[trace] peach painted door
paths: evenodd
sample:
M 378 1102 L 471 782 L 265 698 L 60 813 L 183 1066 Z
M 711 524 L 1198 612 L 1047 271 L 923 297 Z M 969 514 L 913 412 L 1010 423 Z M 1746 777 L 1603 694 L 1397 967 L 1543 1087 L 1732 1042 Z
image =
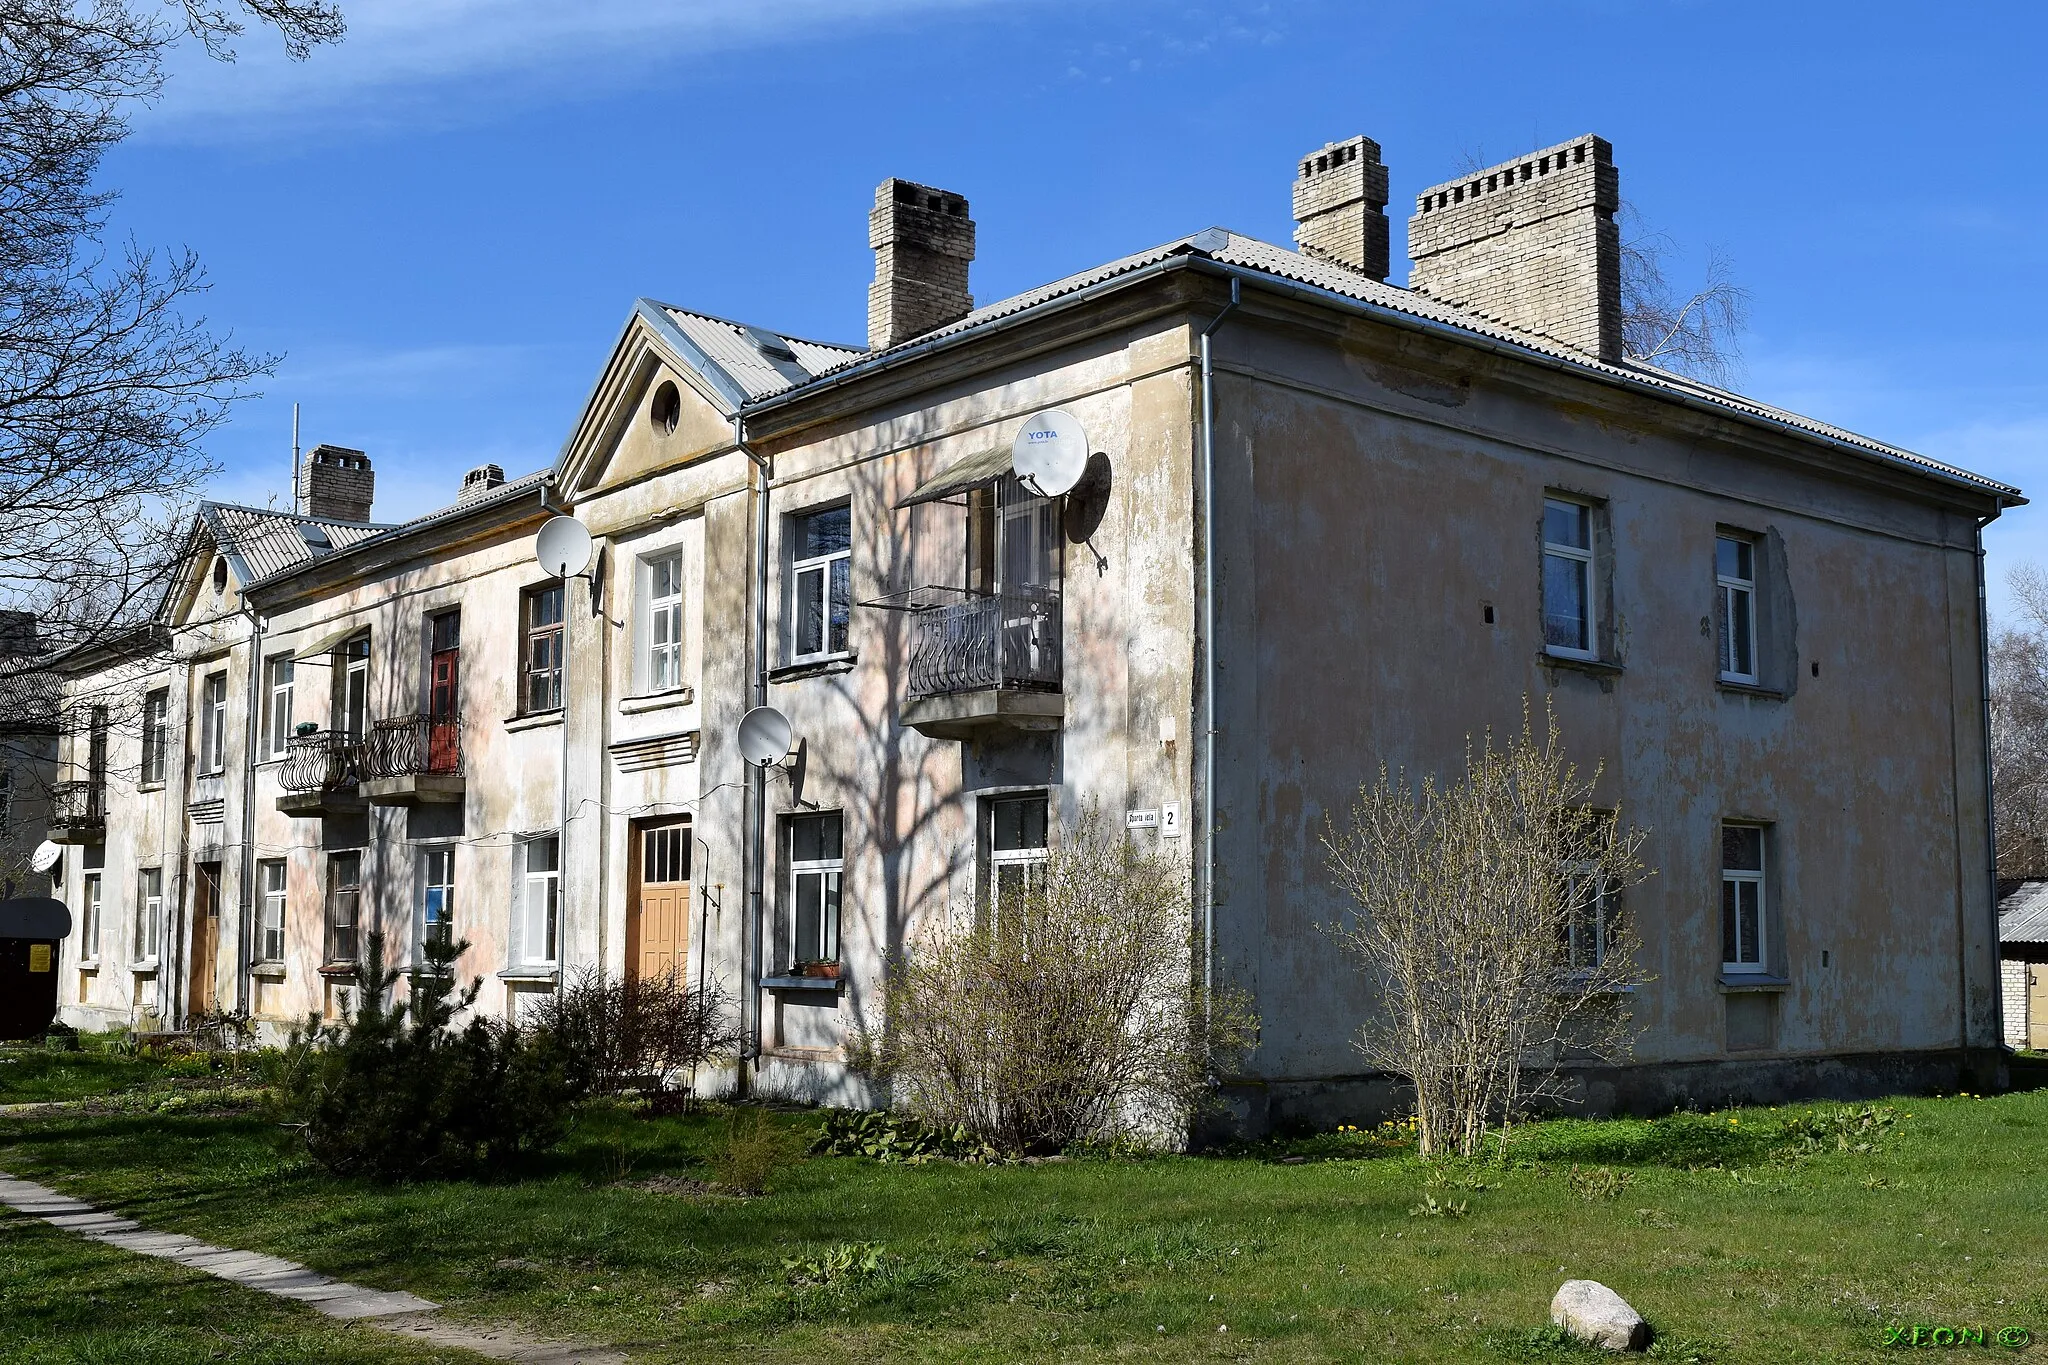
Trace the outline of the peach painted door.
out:
M 635 875 L 629 919 L 627 967 L 634 979 L 686 974 L 690 902 L 691 828 L 687 822 L 640 826 L 637 831 Z
M 195 866 L 188 1002 L 188 1012 L 195 1015 L 210 1012 L 215 1006 L 215 976 L 220 927 L 220 863 L 202 863 Z

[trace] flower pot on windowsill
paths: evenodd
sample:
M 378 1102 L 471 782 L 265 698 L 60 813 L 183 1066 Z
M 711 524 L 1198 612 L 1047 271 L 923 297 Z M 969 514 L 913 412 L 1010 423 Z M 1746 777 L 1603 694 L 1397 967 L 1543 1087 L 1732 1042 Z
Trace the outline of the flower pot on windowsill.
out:
M 308 721 L 297 723 L 294 728 L 294 734 L 301 736 L 317 733 L 319 727 L 316 722 Z
M 802 977 L 835 980 L 840 979 L 842 970 L 841 964 L 835 961 L 821 961 L 800 964 L 793 974 Z

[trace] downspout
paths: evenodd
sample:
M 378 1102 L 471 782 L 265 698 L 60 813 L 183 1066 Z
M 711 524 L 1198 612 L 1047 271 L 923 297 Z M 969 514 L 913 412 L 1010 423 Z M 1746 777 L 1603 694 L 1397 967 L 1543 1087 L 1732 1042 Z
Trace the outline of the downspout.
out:
M 239 924 L 236 957 L 236 1012 L 245 1015 L 253 1013 L 251 982 L 255 851 L 255 794 L 262 673 L 264 621 L 245 601 L 239 609 L 250 621 L 248 701 L 246 710 L 244 782 L 241 802 L 243 831 L 239 898 Z
M 559 768 L 557 843 L 557 950 L 555 989 L 558 999 L 563 988 L 569 945 L 569 893 L 574 880 L 568 873 L 569 768 L 570 764 L 569 729 L 569 670 L 571 621 L 569 580 L 573 576 L 564 574 L 562 581 L 562 650 L 560 687 L 561 729 Z M 568 515 L 567 508 L 550 502 L 551 481 L 543 481 L 540 486 L 541 509 L 550 515 Z M 603 945 L 600 940 L 597 956 L 598 971 L 604 971 Z
M 1979 654 L 1986 853 L 1989 888 L 1990 943 L 1998 944 L 1998 869 L 1992 739 L 1987 580 L 1983 530 L 1999 514 L 1995 510 L 1991 515 L 1977 519 L 1975 530 L 1975 557 L 1977 600 L 1977 649 Z M 2002 1047 L 2005 1037 L 2003 1013 L 2003 987 L 2001 979 L 1992 991 L 1994 1014 L 1993 1049 Z M 1967 1057 L 1968 1039 L 1967 994 L 1964 1001 L 1963 1039 Z
M 1216 799 L 1217 691 L 1214 453 L 1215 410 L 1211 337 L 1240 304 L 1240 279 L 1233 274 L 1230 281 L 1230 301 L 1199 334 L 1202 433 L 1203 593 L 1204 754 L 1202 829 L 1203 833 L 1203 996 L 1205 1012 L 1214 987 L 1216 843 L 1215 826 Z
M 751 1067 L 758 1067 L 763 1033 L 758 964 L 763 955 L 765 897 L 767 772 L 764 768 L 750 764 L 752 828 L 748 844 L 747 913 L 741 927 L 741 986 L 743 1051 L 736 1081 L 741 1096 L 750 1089 Z M 760 490 L 756 502 L 756 556 L 754 588 L 754 661 L 753 706 L 767 705 L 767 618 L 770 466 L 768 460 L 745 445 L 744 416 L 736 411 L 733 417 L 734 448 L 751 460 L 759 472 Z

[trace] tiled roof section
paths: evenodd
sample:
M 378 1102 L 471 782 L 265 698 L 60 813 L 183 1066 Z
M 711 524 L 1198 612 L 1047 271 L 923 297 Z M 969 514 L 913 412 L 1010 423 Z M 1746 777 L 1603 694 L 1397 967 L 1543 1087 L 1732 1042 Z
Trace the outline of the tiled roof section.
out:
M 1220 228 L 1211 228 L 979 308 L 957 321 L 887 349 L 848 356 L 828 374 L 991 323 L 1183 254 L 1201 254 L 1222 262 L 1540 354 L 1570 366 L 1674 397 L 1706 404 L 1790 428 L 1987 491 L 2017 498 L 2020 490 L 1940 461 L 1648 365 L 1605 362 L 1550 340 L 1531 335 L 1333 264 Z
M 223 552 L 241 561 L 241 580 L 246 583 L 269 576 L 337 549 L 342 549 L 386 531 L 389 527 L 309 517 L 280 511 L 207 502 L 200 509 Z
M 2031 944 L 2048 943 L 2048 881 L 2029 881 L 1999 900 L 1999 936 L 2001 943 L 2018 943 Z
M 0 735 L 50 730 L 57 726 L 62 694 L 62 679 L 49 665 L 51 655 L 0 658 Z
M 761 329 L 663 304 L 662 308 L 675 325 L 736 383 L 751 401 L 784 391 L 866 354 L 862 349 L 789 337 Z

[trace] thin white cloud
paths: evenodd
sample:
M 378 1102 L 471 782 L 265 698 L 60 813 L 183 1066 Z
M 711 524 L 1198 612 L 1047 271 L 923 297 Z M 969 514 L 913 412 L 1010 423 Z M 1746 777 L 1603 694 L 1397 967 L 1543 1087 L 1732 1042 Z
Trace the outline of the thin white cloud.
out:
M 278 393 L 307 398 L 346 395 L 351 399 L 408 397 L 502 381 L 505 374 L 532 362 L 545 348 L 513 344 L 447 344 L 386 351 L 334 348 L 303 350 L 291 355 L 268 387 Z

